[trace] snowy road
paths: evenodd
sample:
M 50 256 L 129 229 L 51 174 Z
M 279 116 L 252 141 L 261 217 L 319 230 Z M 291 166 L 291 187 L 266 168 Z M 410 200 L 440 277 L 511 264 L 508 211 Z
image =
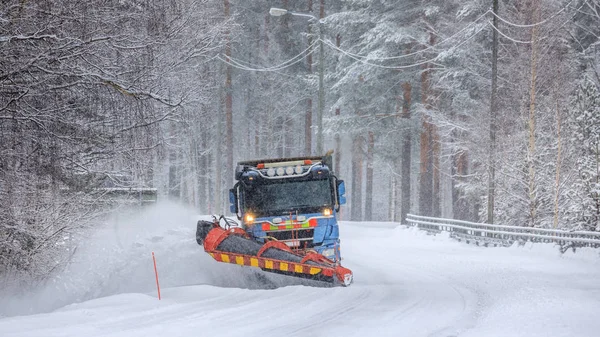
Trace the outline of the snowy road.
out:
M 172 215 L 163 217 L 149 216 L 146 222 L 109 231 L 88 248 L 89 257 L 84 256 L 67 271 L 71 277 L 60 280 L 52 291 L 35 295 L 36 300 L 6 302 L 15 310 L 39 310 L 88 298 L 98 298 L 68 305 L 48 313 L 0 318 L 0 337 L 51 336 L 311 336 L 459 336 L 463 337 L 512 336 L 598 336 L 600 329 L 600 258 L 597 251 L 585 251 L 561 256 L 556 249 L 548 245 L 502 248 L 484 248 L 457 242 L 443 236 L 430 236 L 416 230 L 385 223 L 341 223 L 343 264 L 354 271 L 355 282 L 350 288 L 320 288 L 297 285 L 260 290 L 259 276 L 244 267 L 217 263 L 208 257 L 194 241 L 194 223 L 185 223 L 185 217 Z M 158 301 L 153 291 L 154 281 L 149 253 L 156 252 L 163 289 L 163 301 Z M 270 274 L 266 277 L 274 284 L 280 284 L 287 278 Z M 119 242 L 114 248 L 106 242 Z

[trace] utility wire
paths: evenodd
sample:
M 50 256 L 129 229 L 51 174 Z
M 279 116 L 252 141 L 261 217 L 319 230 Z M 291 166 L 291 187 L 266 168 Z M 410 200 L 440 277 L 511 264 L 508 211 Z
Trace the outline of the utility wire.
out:
M 492 23 L 488 21 L 488 24 L 501 35 L 505 38 L 513 42 L 523 44 L 531 44 L 533 41 L 526 41 L 518 40 L 507 35 L 495 27 L 494 27 Z M 544 23 L 557 16 L 567 8 L 573 1 L 572 1 L 552 16 L 549 18 L 538 23 L 530 25 L 520 25 L 522 26 L 517 25 L 518 28 L 527 27 L 525 28 L 534 27 L 540 25 Z M 562 28 L 566 23 L 571 21 L 575 17 L 575 13 L 567 20 L 563 22 L 558 26 L 546 33 Z M 579 10 L 584 6 L 583 5 L 576 9 Z M 505 22 L 506 21 L 495 15 L 500 19 Z
M 249 63 L 244 64 L 244 62 L 236 59 L 229 56 L 223 56 L 228 60 L 224 60 L 220 57 L 221 61 L 232 64 L 245 69 L 245 70 L 258 71 L 275 71 L 279 70 L 284 69 L 301 61 L 305 57 L 313 53 L 314 51 L 314 46 L 316 45 L 316 41 L 306 49 L 290 59 L 276 66 L 270 67 L 260 68 L 256 65 Z M 306 52 L 310 50 L 310 52 Z
M 454 34 L 435 45 L 420 50 L 412 53 L 396 56 L 375 58 L 367 56 L 356 54 L 346 51 L 346 55 L 367 60 L 388 60 L 399 59 L 412 56 L 433 49 L 439 48 L 439 46 L 455 38 L 490 13 L 502 21 L 511 26 L 522 28 L 529 28 L 544 24 L 560 14 L 568 8 L 575 0 L 571 0 L 570 2 L 550 17 L 542 21 L 528 25 L 521 25 L 515 24 L 501 17 L 491 10 L 486 11 L 476 19 Z M 531 41 L 521 41 L 510 37 L 499 30 L 495 27 L 491 26 L 504 37 L 516 43 L 531 44 Z
M 491 14 L 507 24 L 513 26 L 523 28 L 529 28 L 544 24 L 560 14 L 568 8 L 575 0 L 572 0 L 557 12 L 548 18 L 540 22 L 528 25 L 521 25 L 515 24 L 501 17 L 489 9 L 473 21 L 454 34 L 435 45 L 430 46 L 424 49 L 419 50 L 412 53 L 397 56 L 385 57 L 373 57 L 356 54 L 348 51 L 344 52 L 349 56 L 352 56 L 356 58 L 360 58 L 373 61 L 382 60 L 380 61 L 399 59 L 416 55 L 427 51 L 431 49 L 437 49 L 445 43 L 455 38 L 485 17 L 486 15 Z M 529 41 L 522 41 L 511 38 L 494 27 L 494 29 L 506 38 L 514 42 L 528 44 L 532 43 Z
M 379 68 L 388 69 L 393 69 L 397 70 L 411 68 L 433 62 L 437 60 L 441 56 L 439 55 L 434 57 L 426 60 L 406 65 L 398 66 L 386 66 L 373 63 L 366 61 L 363 59 L 356 57 L 352 55 L 346 51 L 336 46 L 330 41 L 324 41 L 327 45 L 339 52 L 357 61 L 367 65 Z M 463 41 L 455 45 L 448 48 L 448 50 L 459 47 L 480 33 L 486 26 L 482 26 L 478 31 L 473 34 Z
M 437 44 L 428 47 L 411 53 L 397 56 L 383 57 L 378 57 L 380 58 L 356 54 L 346 51 L 347 55 L 356 57 L 357 58 L 361 58 L 367 60 L 391 60 L 404 58 L 416 55 L 427 51 L 431 49 L 435 49 L 447 42 L 454 39 L 460 34 L 475 24 L 483 18 L 492 11 L 488 10 L 473 21 L 451 36 L 441 41 Z
M 513 42 L 523 44 L 530 44 L 533 42 L 531 41 L 525 41 L 519 40 L 512 38 L 504 33 L 493 25 L 489 20 L 488 23 L 496 32 L 497 32 L 502 36 L 507 39 Z
M 228 60 L 224 59 L 219 55 L 217 57 L 220 61 L 233 66 L 239 69 L 250 71 L 265 72 L 270 72 L 282 70 L 295 64 L 301 61 L 303 57 L 312 54 L 315 50 L 314 45 L 322 40 L 318 39 L 308 48 L 299 54 L 277 66 L 266 68 L 256 68 L 250 67 L 230 57 L 226 57 Z M 374 67 L 386 69 L 394 69 L 396 70 L 412 68 L 436 61 L 439 57 L 439 55 L 429 59 L 411 64 L 399 66 L 385 66 L 369 62 L 346 51 L 338 47 L 330 41 L 326 40 L 323 40 L 324 43 L 335 50 L 361 63 Z M 448 49 L 456 48 L 462 45 L 481 32 L 486 26 L 482 26 L 479 30 L 460 43 L 452 46 Z M 306 51 L 310 51 L 306 55 L 302 56 Z M 297 58 L 299 58 L 295 61 L 292 61 Z
M 552 19 L 557 16 L 569 7 L 575 0 L 571 0 L 571 1 L 557 12 L 551 16 L 539 22 L 532 24 L 523 25 L 521 24 L 516 24 L 511 22 L 506 19 L 503 18 L 497 14 L 492 11 L 488 11 L 490 12 L 496 17 L 500 20 L 509 25 L 512 26 L 520 28 L 530 28 L 538 26 L 544 24 Z
M 401 66 L 386 66 L 372 63 L 364 60 L 364 59 L 357 57 L 346 51 L 336 46 L 330 41 L 324 41 L 324 43 L 339 52 L 357 61 L 367 65 L 379 68 L 388 69 L 400 69 L 411 68 L 417 66 L 423 65 L 434 61 L 438 58 L 437 56 L 433 58 L 419 62 L 407 65 Z
M 398 66 L 386 66 L 369 62 L 370 61 L 383 61 L 400 59 L 420 54 L 432 49 L 437 49 L 445 43 L 456 38 L 461 34 L 477 23 L 489 13 L 505 23 L 518 28 L 530 28 L 542 25 L 554 18 L 567 9 L 575 0 L 572 0 L 557 12 L 546 19 L 536 23 L 527 25 L 521 25 L 513 23 L 501 17 L 493 11 L 489 10 L 451 36 L 436 44 L 412 53 L 395 56 L 385 57 L 373 57 L 356 54 L 342 49 L 338 47 L 330 41 L 318 39 L 307 48 L 292 58 L 276 66 L 270 67 L 260 68 L 256 65 L 244 62 L 231 57 L 219 55 L 215 57 L 225 63 L 243 70 L 261 72 L 270 72 L 282 70 L 298 63 L 305 57 L 312 54 L 315 50 L 316 44 L 321 41 L 333 49 L 357 61 L 370 66 L 379 68 L 400 70 L 419 66 L 436 61 L 439 57 L 439 55 L 426 60 L 406 65 Z M 490 26 L 505 38 L 513 42 L 523 44 L 531 44 L 533 41 L 526 41 L 518 40 L 507 35 L 492 25 L 487 21 Z M 476 32 L 457 44 L 446 48 L 449 50 L 459 47 L 481 32 L 485 28 L 485 24 Z
M 319 41 L 318 39 L 314 42 L 307 48 L 295 56 L 284 62 L 272 67 L 259 68 L 258 66 L 245 62 L 238 60 L 229 56 L 220 55 L 216 58 L 223 62 L 231 65 L 237 68 L 250 71 L 265 72 L 274 71 L 278 71 L 299 63 L 305 57 L 312 54 L 315 50 L 315 46 Z
M 255 68 L 249 67 L 229 57 L 225 57 L 230 60 L 223 59 L 220 54 L 217 59 L 224 63 L 231 65 L 236 68 L 249 71 L 264 72 L 272 72 L 279 71 L 301 62 L 304 56 L 291 63 L 287 64 L 283 66 L 279 66 L 267 68 Z M 313 49 L 307 54 L 305 56 L 311 55 L 315 50 Z
M 261 67 L 230 57 L 221 55 L 216 57 L 221 61 L 243 70 L 262 72 L 276 71 L 284 69 L 299 62 L 303 58 L 313 53 L 314 51 L 314 46 L 321 40 L 318 39 L 306 49 L 290 59 L 276 66 L 260 68 Z M 383 60 L 381 61 L 400 59 L 420 54 L 432 49 L 440 48 L 439 46 L 455 38 L 486 16 L 490 12 L 489 10 L 451 36 L 445 39 L 436 45 L 419 50 L 412 53 L 389 57 L 375 58 L 352 53 L 348 51 L 341 50 L 330 42 L 323 40 L 324 43 L 328 44 L 335 49 L 339 49 L 339 51 L 356 60 L 362 62 L 360 59 L 367 60 Z M 408 68 L 424 64 L 434 59 L 407 66 L 395 67 L 391 67 L 394 69 Z M 480 29 L 476 34 L 479 33 Z

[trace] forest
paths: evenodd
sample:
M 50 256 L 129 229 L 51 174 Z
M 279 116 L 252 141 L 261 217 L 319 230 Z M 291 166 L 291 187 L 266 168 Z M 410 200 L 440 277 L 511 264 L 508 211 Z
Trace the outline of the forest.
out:
M 38 283 L 67 262 L 87 233 L 122 205 L 104 202 L 98 186 L 137 187 L 156 191 L 157 199 L 174 201 L 194 208 L 198 214 L 228 214 L 227 190 L 233 185 L 233 171 L 237 161 L 261 158 L 318 155 L 334 149 L 335 173 L 347 183 L 349 201 L 342 211 L 342 220 L 402 222 L 407 213 L 509 225 L 594 231 L 600 229 L 600 0 L 145 0 L 45 1 L 1 0 L 0 5 L 0 277 Z

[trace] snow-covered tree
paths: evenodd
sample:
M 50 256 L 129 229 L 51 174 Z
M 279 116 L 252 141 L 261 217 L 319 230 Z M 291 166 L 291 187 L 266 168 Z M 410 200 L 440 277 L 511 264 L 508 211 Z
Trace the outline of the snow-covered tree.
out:
M 576 162 L 577 174 L 571 187 L 568 192 L 572 202 L 568 211 L 568 221 L 578 228 L 589 230 L 600 230 L 600 94 L 597 84 L 586 76 L 578 88 L 572 104 L 569 121 L 572 132 L 573 147 L 577 154 Z
M 38 2 L 6 1 L 0 9 L 0 250 L 0 274 L 27 273 L 38 281 L 63 264 L 76 244 L 74 239 L 83 228 L 97 220 L 107 206 L 98 202 L 97 187 L 105 180 L 118 181 L 122 175 L 139 186 L 150 187 L 168 179 L 160 173 L 173 145 L 172 138 L 176 133 L 172 127 L 166 133 L 162 127 L 168 121 L 172 123 L 185 117 L 184 110 L 198 108 L 198 102 L 210 97 L 201 73 L 187 68 L 200 65 L 215 54 L 226 20 L 212 21 L 221 11 L 208 2 L 130 1 L 102 0 L 92 5 L 86 2 L 50 1 Z M 205 119 L 205 125 L 211 124 L 211 119 Z

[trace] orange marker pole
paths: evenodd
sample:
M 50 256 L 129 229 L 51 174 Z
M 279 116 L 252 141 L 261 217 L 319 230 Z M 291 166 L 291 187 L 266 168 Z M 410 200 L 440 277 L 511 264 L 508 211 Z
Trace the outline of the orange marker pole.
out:
M 159 283 L 158 273 L 157 271 L 156 260 L 154 252 L 152 252 L 152 256 L 154 265 L 155 276 L 156 278 L 156 282 L 158 294 L 158 299 L 161 300 L 160 288 Z

